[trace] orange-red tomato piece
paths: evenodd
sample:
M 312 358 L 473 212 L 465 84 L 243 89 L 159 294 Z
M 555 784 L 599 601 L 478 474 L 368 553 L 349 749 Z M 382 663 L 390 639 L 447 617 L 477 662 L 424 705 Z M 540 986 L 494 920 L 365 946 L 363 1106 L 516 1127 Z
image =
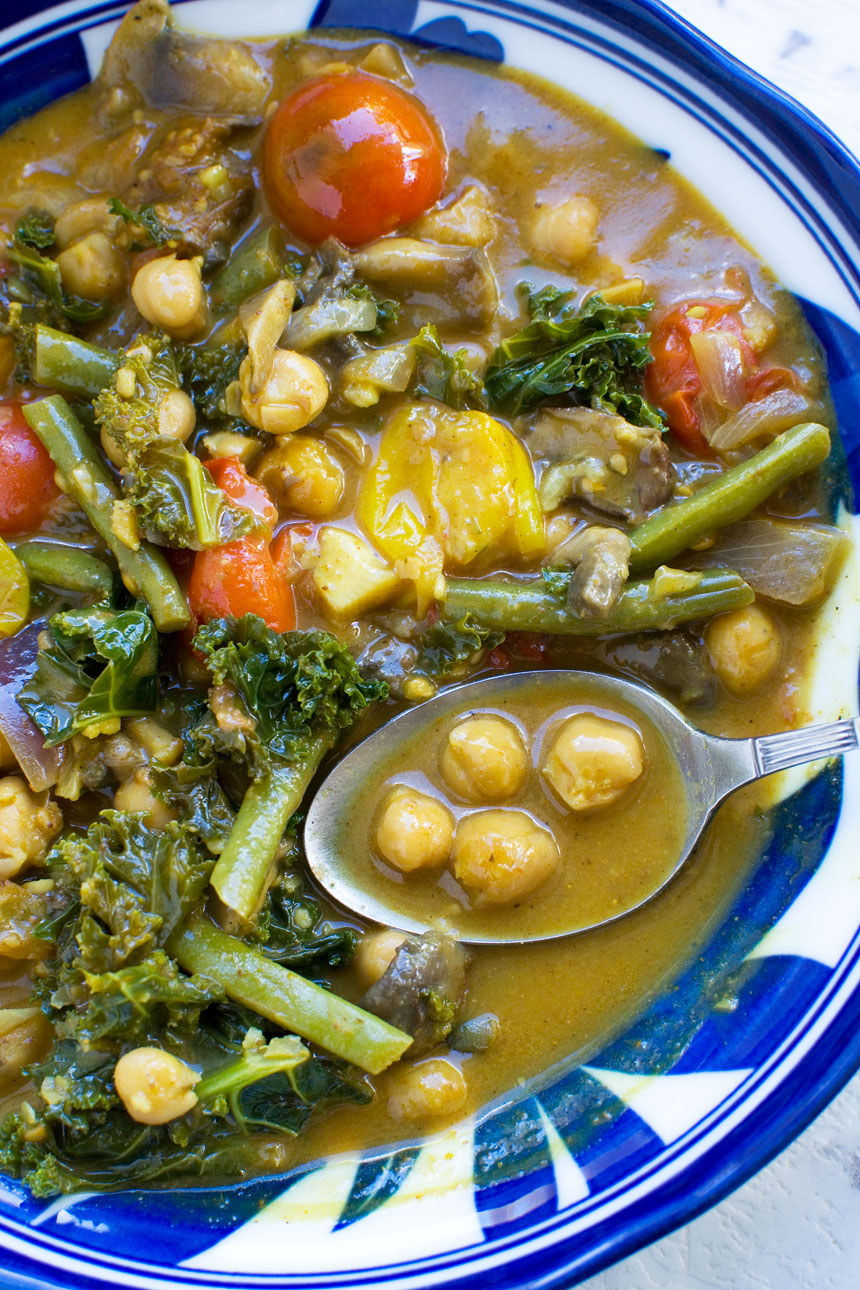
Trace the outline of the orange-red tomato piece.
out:
M 247 613 L 255 614 L 264 620 L 269 627 L 278 632 L 285 632 L 295 627 L 295 603 L 291 589 L 274 564 L 267 545 L 249 538 L 241 538 L 223 546 L 196 552 L 188 588 L 188 600 L 193 613 L 201 623 L 223 616 L 241 617 Z
M 410 222 L 438 200 L 445 180 L 446 158 L 438 130 L 421 104 L 392 84 L 362 71 L 319 76 L 303 84 L 282 102 L 268 125 L 263 150 L 263 179 L 273 210 L 294 234 L 314 245 L 332 235 L 349 246 L 359 246 Z
M 59 492 L 54 477 L 55 467 L 49 455 L 24 418 L 18 402 L 0 402 L 0 533 L 22 532 L 36 529 L 46 517 Z
M 204 464 L 218 486 L 239 506 L 252 511 L 265 525 L 271 532 L 278 518 L 278 512 L 267 489 L 255 479 L 248 475 L 243 465 L 238 459 L 225 457 L 212 459 Z
M 685 449 L 700 455 L 710 455 L 710 448 L 700 428 L 700 420 L 694 403 L 703 388 L 690 341 L 691 336 L 707 330 L 730 330 L 736 335 L 745 349 L 751 366 L 753 362 L 752 351 L 742 336 L 742 324 L 731 303 L 719 301 L 687 301 L 665 314 L 654 327 L 650 346 L 654 360 L 646 370 L 645 385 L 647 396 L 665 412 L 670 429 Z

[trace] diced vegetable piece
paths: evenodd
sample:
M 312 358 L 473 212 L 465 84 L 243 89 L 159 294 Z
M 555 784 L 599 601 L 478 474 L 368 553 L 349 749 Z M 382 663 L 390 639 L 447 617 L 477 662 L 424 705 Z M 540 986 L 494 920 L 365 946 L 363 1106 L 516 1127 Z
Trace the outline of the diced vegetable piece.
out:
M 412 1043 L 412 1037 L 342 998 L 268 959 L 258 950 L 218 929 L 200 914 L 195 914 L 169 944 L 171 951 L 186 970 L 216 981 L 231 998 L 274 1022 L 372 1074 L 380 1072 L 399 1059 Z
M 550 634 L 595 636 L 614 633 L 669 629 L 682 622 L 705 618 L 748 604 L 753 600 L 753 591 L 739 576 L 730 570 L 705 570 L 698 585 L 691 590 L 665 596 L 655 594 L 651 581 L 629 583 L 609 614 L 603 619 L 584 618 L 575 614 L 540 581 L 518 582 L 448 579 L 442 610 L 446 618 L 459 619 L 468 613 L 482 626 L 504 631 L 546 632 Z
M 267 225 L 254 231 L 236 248 L 227 262 L 215 275 L 211 283 L 209 293 L 210 300 L 215 308 L 234 307 L 276 282 L 283 274 L 286 262 L 282 235 L 274 225 Z
M 329 612 L 340 618 L 355 618 L 390 601 L 401 587 L 401 580 L 390 566 L 360 536 L 343 529 L 325 526 L 319 532 L 319 555 L 313 563 L 312 575 L 317 594 Z
M 323 299 L 294 311 L 288 323 L 284 337 L 284 344 L 295 350 L 303 351 L 323 343 L 333 337 L 373 331 L 377 323 L 377 307 L 371 299 L 353 299 L 346 296 L 337 298 Z
M 29 425 L 39 436 L 61 474 L 66 488 L 86 513 L 93 527 L 115 555 L 125 585 L 133 594 L 142 596 L 150 606 L 156 626 L 163 632 L 177 630 L 188 623 L 190 616 L 187 604 L 178 584 L 163 555 L 145 542 L 133 551 L 117 537 L 112 526 L 112 504 L 119 499 L 117 488 L 88 436 L 62 397 L 52 396 L 26 406 L 24 414 Z
M 835 527 L 760 517 L 756 517 L 732 525 L 721 533 L 712 546 L 703 551 L 692 553 L 693 562 L 700 567 L 732 567 L 747 581 L 758 596 L 793 605 L 815 604 L 832 588 L 851 543 L 848 533 Z
M 466 567 L 484 557 L 529 556 L 544 550 L 544 523 L 536 492 L 531 464 L 520 441 L 500 422 L 476 410 L 456 412 L 428 403 L 398 408 L 384 430 L 377 457 L 361 485 L 356 513 L 375 543 L 399 572 L 414 585 L 418 615 L 422 615 L 437 592 L 437 584 L 445 566 Z
M 821 464 L 830 453 L 830 433 L 826 427 L 817 423 L 804 423 L 791 429 L 749 459 L 729 469 L 683 501 L 658 511 L 631 533 L 631 571 L 640 571 L 666 561 L 719 529 L 743 518 L 789 481 Z
M 16 554 L 15 554 L 0 537 L 0 638 L 13 635 L 27 622 L 30 600 L 30 587 L 26 569 Z

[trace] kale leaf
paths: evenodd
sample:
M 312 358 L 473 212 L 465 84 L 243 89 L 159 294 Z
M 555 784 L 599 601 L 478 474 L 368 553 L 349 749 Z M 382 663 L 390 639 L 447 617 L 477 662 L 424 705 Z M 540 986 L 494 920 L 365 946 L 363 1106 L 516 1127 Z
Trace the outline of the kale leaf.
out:
M 249 744 L 252 761 L 260 771 L 275 763 L 292 763 L 306 760 L 313 743 L 321 737 L 334 741 L 339 732 L 349 727 L 369 704 L 388 695 L 383 681 L 363 679 L 347 646 L 325 631 L 276 633 L 255 615 L 246 615 L 241 619 L 216 619 L 200 629 L 193 645 L 204 657 L 215 686 L 230 685 L 243 702 L 256 727 Z
M 177 357 L 169 338 L 154 334 L 139 339 L 121 357 L 118 376 L 113 385 L 104 388 L 93 403 L 97 424 L 110 436 L 126 463 L 122 481 L 124 494 L 134 509 L 138 525 L 149 539 L 159 544 L 197 550 L 224 544 L 244 533 L 255 532 L 260 525 L 252 512 L 233 503 L 220 489 L 198 459 L 186 447 L 161 429 L 161 408 L 166 397 L 181 387 Z M 128 380 L 133 375 L 133 392 L 118 384 Z
M 466 351 L 462 349 L 452 352 L 445 349 L 440 340 L 437 328 L 432 324 L 423 327 L 411 343 L 416 355 L 417 365 L 411 391 L 413 397 L 434 399 L 456 409 L 485 409 L 486 399 L 482 379 L 467 366 Z
M 650 334 L 641 327 L 652 306 L 650 302 L 634 306 L 607 304 L 599 294 L 590 296 L 577 308 L 574 293 L 547 287 L 537 293 L 529 291 L 527 306 L 531 323 L 502 342 L 491 357 L 486 378 L 486 388 L 491 408 L 511 416 L 529 411 L 546 399 L 565 397 L 573 404 L 620 415 L 635 425 L 661 427 L 665 424 L 661 413 L 642 395 L 642 374 L 652 359 L 649 347 Z
M 55 241 L 54 220 L 50 213 L 42 209 L 32 208 L 26 215 L 19 219 L 15 227 L 14 239 L 17 243 L 43 250 L 52 246 Z
M 171 241 L 180 240 L 182 235 L 178 230 L 168 228 L 158 216 L 153 203 L 146 203 L 140 206 L 136 212 L 131 209 L 117 197 L 108 200 L 107 205 L 110 213 L 121 217 L 126 224 L 138 230 L 144 241 L 132 243 L 131 250 L 142 250 L 146 245 L 160 247 Z
M 425 629 L 418 640 L 419 651 L 415 670 L 430 677 L 440 677 L 448 675 L 467 663 L 481 650 L 494 648 L 504 641 L 504 633 L 483 627 L 468 614 L 458 621 L 440 621 Z
M 80 731 L 93 732 L 93 727 L 116 729 L 122 716 L 139 716 L 154 712 L 157 704 L 158 634 L 148 613 L 141 609 L 115 611 L 96 606 L 88 609 L 70 610 L 53 616 L 48 627 L 52 642 L 38 652 L 36 670 L 18 697 L 19 703 L 35 722 L 50 747 L 61 743 Z
M 239 367 L 247 352 L 245 344 L 229 343 L 218 345 L 176 345 L 175 354 L 184 389 L 190 395 L 201 422 L 221 428 L 244 427 L 242 422 L 228 414 L 225 404 L 225 393 L 228 386 L 238 379 Z
M 303 975 L 319 972 L 324 968 L 339 968 L 349 963 L 355 953 L 357 934 L 350 928 L 334 928 L 322 921 L 319 906 L 305 892 L 298 872 L 290 871 L 276 884 L 271 887 L 257 924 L 257 934 L 263 942 L 260 947 L 266 956 Z

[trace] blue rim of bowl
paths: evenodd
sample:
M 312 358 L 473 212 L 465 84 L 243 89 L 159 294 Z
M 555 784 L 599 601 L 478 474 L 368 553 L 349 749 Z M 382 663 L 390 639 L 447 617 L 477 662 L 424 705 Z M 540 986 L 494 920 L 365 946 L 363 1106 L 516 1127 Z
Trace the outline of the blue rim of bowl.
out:
M 528 1267 L 520 1267 L 515 1248 L 529 1238 L 526 1230 L 508 1244 L 511 1256 L 504 1273 L 505 1286 L 560 1287 L 594 1273 L 698 1215 L 758 1171 L 813 1120 L 860 1067 L 860 986 L 842 1004 L 814 1045 L 755 1110 L 703 1154 L 624 1210 L 623 1231 L 616 1218 L 587 1231 L 588 1248 L 583 1250 L 577 1233 L 563 1234 L 531 1258 Z M 792 162 L 860 244 L 860 163 L 816 117 L 655 0 L 560 0 L 556 7 L 615 30 L 695 77 L 697 85 L 680 88 L 670 75 L 638 60 L 648 71 L 648 80 L 711 128 L 742 140 L 747 160 L 751 141 L 696 93 L 700 86 L 738 110 Z M 850 257 L 797 189 L 794 197 L 830 244 L 828 255 L 857 299 L 860 268 Z M 515 23 L 529 25 L 537 16 L 544 31 L 572 26 L 572 22 L 509 0 L 493 0 L 484 11 L 506 14 Z M 446 1264 L 453 1275 L 445 1284 L 465 1284 L 473 1275 L 467 1250 L 459 1260 L 456 1252 L 425 1261 L 426 1266 Z M 21 1285 L 92 1285 L 75 1272 L 61 1282 L 44 1280 L 45 1264 L 27 1261 L 31 1271 L 21 1266 Z M 103 23 L 129 6 L 97 5 L 95 23 Z M 146 1269 L 154 1283 L 170 1284 L 171 1269 Z M 41 13 L 41 6 L 24 3 L 15 18 Z M 479 16 L 481 4 L 463 2 L 455 7 Z M 78 32 L 83 25 L 71 16 L 59 25 Z M 856 946 L 856 938 L 834 970 L 835 978 Z M 399 1272 L 393 1269 L 378 1276 L 379 1284 L 398 1278 Z M 762 153 L 762 161 L 785 181 L 785 174 Z M 591 50 L 602 42 L 598 34 L 587 33 Z M 628 70 L 638 59 L 627 51 L 623 61 Z M 278 1278 L 260 1277 L 257 1283 L 275 1286 Z M 368 1274 L 358 1274 L 354 1281 L 367 1284 Z M 311 1284 L 311 1280 L 297 1278 L 292 1284 Z M 41 29 L 32 33 L 36 41 L 46 33 Z

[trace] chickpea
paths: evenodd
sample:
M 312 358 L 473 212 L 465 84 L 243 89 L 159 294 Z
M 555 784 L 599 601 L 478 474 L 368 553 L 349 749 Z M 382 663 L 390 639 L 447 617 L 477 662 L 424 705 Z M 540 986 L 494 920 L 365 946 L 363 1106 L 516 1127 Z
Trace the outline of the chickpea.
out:
M 239 375 L 241 413 L 249 423 L 273 435 L 290 434 L 310 424 L 326 405 L 329 393 L 328 381 L 322 368 L 312 358 L 294 351 L 275 348 L 270 374 L 258 394 L 251 389 L 251 361 L 246 358 L 241 365 Z
M 17 766 L 17 760 L 5 736 L 0 731 L 0 769 L 5 770 L 12 769 Z
M 72 244 L 56 256 L 64 288 L 87 300 L 102 301 L 114 297 L 123 286 L 125 274 L 122 256 L 104 232 L 94 231 Z
M 60 832 L 63 822 L 59 807 L 49 799 L 47 793 L 34 793 L 21 776 L 11 775 L 0 779 L 0 880 L 10 879 L 27 866 L 43 860 L 51 841 Z
M 148 260 L 136 273 L 131 286 L 131 294 L 138 311 L 148 322 L 163 329 L 176 339 L 193 341 L 204 332 L 208 324 L 207 300 L 203 286 L 199 259 L 179 260 L 172 254 Z
M 770 614 L 756 603 L 721 615 L 711 621 L 705 632 L 705 642 L 720 680 L 734 697 L 741 697 L 754 691 L 772 676 L 778 666 L 781 654 L 781 642 L 776 624 Z
M 110 462 L 119 469 L 123 469 L 127 465 L 125 456 L 117 440 L 104 425 L 100 431 L 100 439 L 103 451 Z
M 360 978 L 365 985 L 370 986 L 382 977 L 394 959 L 400 947 L 407 938 L 404 933 L 392 928 L 386 928 L 376 932 L 365 934 L 358 943 L 353 963 Z
M 108 207 L 108 198 L 103 197 L 90 197 L 66 206 L 57 219 L 54 226 L 54 234 L 56 245 L 62 251 L 92 232 L 98 231 L 115 238 L 121 223 L 121 218 L 111 213 Z
M 177 388 L 168 391 L 161 400 L 158 411 L 158 433 L 160 437 L 175 439 L 183 443 L 187 441 L 194 429 L 196 421 L 196 415 L 193 402 L 183 390 Z
M 129 1051 L 120 1058 L 114 1070 L 114 1081 L 117 1092 L 130 1117 L 140 1123 L 154 1125 L 165 1124 L 187 1113 L 197 1104 L 197 1097 L 192 1088 L 201 1078 L 191 1067 L 170 1053 L 154 1047 L 141 1047 Z
M 408 1067 L 394 1075 L 393 1086 L 388 1102 L 389 1113 L 397 1121 L 422 1119 L 432 1117 L 451 1116 L 463 1108 L 467 1095 L 467 1084 L 461 1072 L 453 1063 L 442 1058 L 432 1058 Z
M 519 732 L 511 723 L 499 717 L 478 715 L 464 719 L 451 730 L 445 743 L 441 758 L 441 771 L 449 787 L 462 798 L 473 802 L 505 800 L 513 797 L 524 785 L 529 769 L 528 755 Z
M 336 507 L 342 496 L 344 487 L 344 473 L 340 465 L 323 441 L 303 434 L 296 434 L 279 443 L 264 454 L 254 473 L 270 492 L 281 509 L 288 510 L 316 519 L 329 515 Z
M 114 799 L 114 809 L 143 814 L 146 824 L 153 829 L 162 829 L 176 817 L 175 813 L 153 794 L 148 771 L 145 766 L 141 766 L 117 788 Z
M 383 802 L 376 827 L 376 848 L 384 860 L 402 872 L 411 872 L 418 869 L 437 867 L 445 863 L 450 853 L 454 831 L 454 822 L 452 814 L 442 802 L 409 786 L 398 785 L 390 789 Z
M 554 739 L 540 771 L 559 797 L 571 810 L 582 811 L 606 805 L 618 799 L 642 773 L 644 768 L 644 752 L 639 734 L 627 725 L 588 713 L 578 713 L 564 722 Z
M 551 833 L 522 811 L 507 809 L 492 809 L 469 815 L 459 822 L 453 846 L 453 871 L 458 882 L 475 894 L 477 903 L 483 905 L 507 904 L 524 898 L 547 880 L 556 869 L 560 859 L 558 847 Z
M 548 253 L 565 266 L 572 267 L 582 262 L 590 253 L 596 244 L 599 213 L 593 202 L 585 196 L 574 196 L 561 203 L 539 204 L 532 228 L 532 239 L 538 250 Z

